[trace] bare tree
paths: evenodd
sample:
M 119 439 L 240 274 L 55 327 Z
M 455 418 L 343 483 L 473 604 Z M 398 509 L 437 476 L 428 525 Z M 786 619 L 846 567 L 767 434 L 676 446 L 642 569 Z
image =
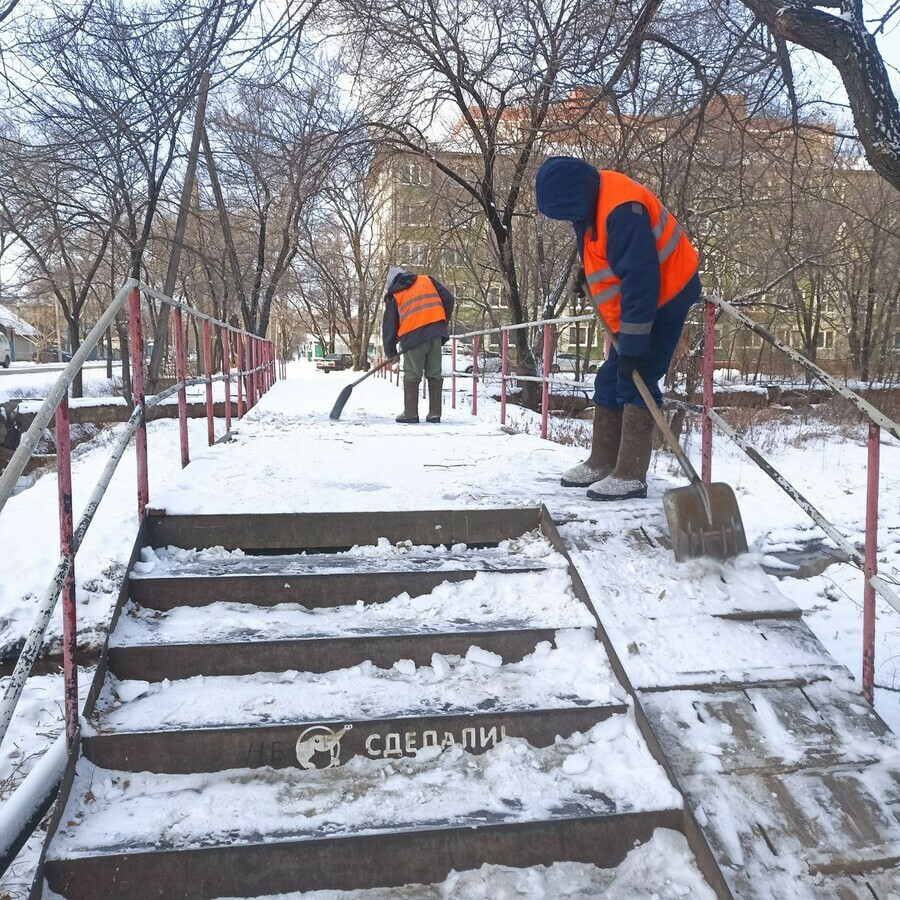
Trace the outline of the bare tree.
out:
M 780 0 L 743 0 L 744 4 L 762 20 L 779 40 L 796 43 L 828 59 L 838 69 L 847 93 L 858 135 L 872 168 L 896 188 L 900 190 L 900 107 L 890 81 L 889 73 L 876 43 L 876 36 L 867 29 L 863 0 L 825 0 L 785 3 Z M 898 4 L 892 3 L 877 30 L 885 27 L 889 18 L 898 14 Z
M 66 320 L 70 347 L 74 353 L 81 344 L 83 312 L 90 297 L 94 280 L 103 261 L 116 221 L 115 213 L 110 217 L 84 182 L 82 173 L 60 150 L 26 147 L 12 140 L 4 140 L 0 146 L 0 213 L 27 252 L 24 268 L 32 289 L 50 293 L 58 304 Z M 81 396 L 83 387 L 80 370 L 73 383 L 73 396 Z
M 514 238 L 516 219 L 534 171 L 539 142 L 552 127 L 551 110 L 575 85 L 588 82 L 601 86 L 581 114 L 602 99 L 605 88 L 616 83 L 639 52 L 642 35 L 660 4 L 655 0 L 625 9 L 595 0 L 500 2 L 481 0 L 462 6 L 450 0 L 426 0 L 413 6 L 393 0 L 337 0 L 341 30 L 355 53 L 361 106 L 370 122 L 399 148 L 421 154 L 470 197 L 487 225 L 512 322 L 523 322 L 528 315 L 521 288 L 521 265 Z M 522 330 L 514 332 L 521 372 L 534 372 L 536 362 Z M 450 138 L 462 152 L 456 158 L 435 152 L 448 146 L 435 141 L 435 134 L 458 119 L 460 126 Z
M 335 84 L 319 74 L 304 81 L 298 78 L 273 84 L 242 84 L 229 102 L 216 112 L 210 130 L 216 149 L 217 168 L 228 209 L 227 214 L 242 269 L 241 311 L 246 328 L 263 336 L 267 331 L 273 299 L 298 252 L 303 222 L 335 163 L 345 127 L 337 110 Z

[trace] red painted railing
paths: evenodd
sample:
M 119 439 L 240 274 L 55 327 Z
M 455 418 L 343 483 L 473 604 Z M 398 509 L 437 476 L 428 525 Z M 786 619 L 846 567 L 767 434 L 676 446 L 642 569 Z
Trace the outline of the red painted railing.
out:
M 863 398 L 831 376 L 731 304 L 719 298 L 709 297 L 705 300 L 702 429 L 703 480 L 711 481 L 712 428 L 714 424 L 741 447 L 823 530 L 847 556 L 850 563 L 864 573 L 862 675 L 863 695 L 871 703 L 874 698 L 875 616 L 875 599 L 876 593 L 900 613 L 900 596 L 877 575 L 878 508 L 880 445 L 882 428 L 900 441 L 900 426 Z M 862 554 L 754 448 L 736 434 L 715 410 L 713 383 L 716 308 L 752 331 L 823 383 L 863 414 L 869 421 L 867 443 L 867 483 L 865 517 L 865 546 Z
M 131 278 L 120 290 L 51 389 L 0 478 L 0 513 L 5 505 L 51 419 L 55 419 L 59 494 L 59 528 L 60 558 L 0 703 L 0 739 L 2 743 L 30 671 L 38 656 L 46 629 L 58 601 L 62 597 L 65 734 L 59 738 L 65 746 L 46 753 L 47 762 L 35 768 L 0 810 L 0 873 L 6 867 L 23 838 L 34 825 L 33 816 L 53 793 L 78 736 L 77 629 L 75 598 L 75 558 L 80 546 L 129 442 L 134 438 L 137 466 L 136 486 L 138 521 L 143 519 L 150 500 L 146 411 L 177 393 L 181 464 L 186 467 L 190 459 L 187 420 L 186 387 L 205 384 L 208 443 L 215 443 L 213 381 L 225 381 L 226 429 L 230 429 L 231 339 L 235 340 L 237 360 L 238 417 L 244 415 L 274 383 L 280 369 L 273 343 L 218 320 L 169 297 Z M 110 457 L 76 528 L 73 517 L 68 389 L 79 370 L 127 301 L 129 318 L 132 414 L 112 449 Z M 153 397 L 145 397 L 146 367 L 142 325 L 142 294 L 174 307 L 172 319 L 176 384 Z M 183 313 L 202 321 L 203 376 L 188 380 L 183 333 Z M 212 375 L 212 327 L 218 328 L 222 352 L 222 372 Z M 251 365 L 243 369 L 245 339 Z

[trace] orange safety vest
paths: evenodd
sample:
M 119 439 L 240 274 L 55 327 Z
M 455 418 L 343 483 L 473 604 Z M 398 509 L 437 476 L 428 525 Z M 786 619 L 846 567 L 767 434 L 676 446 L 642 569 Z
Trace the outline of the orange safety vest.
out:
M 589 288 L 597 309 L 614 333 L 620 332 L 621 294 L 620 290 L 621 280 L 613 274 L 606 256 L 607 241 L 606 224 L 609 214 L 619 205 L 629 202 L 638 202 L 648 210 L 657 250 L 660 270 L 660 290 L 657 306 L 661 307 L 681 291 L 698 269 L 698 254 L 672 215 L 652 192 L 619 172 L 600 169 L 601 184 L 597 208 L 595 232 L 596 238 L 592 240 L 589 233 L 585 234 L 583 259 L 584 269 Z M 640 325 L 635 333 L 644 333 L 646 326 Z
M 446 315 L 442 301 L 432 280 L 427 276 L 419 275 L 410 287 L 393 293 L 398 307 L 399 315 L 398 338 L 420 327 L 437 322 L 446 321 Z

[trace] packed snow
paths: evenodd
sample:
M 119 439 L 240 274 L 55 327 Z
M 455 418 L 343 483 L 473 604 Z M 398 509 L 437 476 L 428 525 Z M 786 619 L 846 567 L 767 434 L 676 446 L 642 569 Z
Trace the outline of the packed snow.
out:
M 498 427 L 498 404 L 480 397 L 480 416 L 469 416 L 466 390 L 460 381 L 459 410 L 446 408 L 441 426 L 402 427 L 393 422 L 401 392 L 387 381 L 373 378 L 356 389 L 339 423 L 328 421 L 327 410 L 352 373 L 325 376 L 300 362 L 238 426 L 235 442 L 207 449 L 203 420 L 190 422 L 193 463 L 183 474 L 179 468 L 177 422 L 165 421 L 150 424 L 151 505 L 176 513 L 242 512 L 263 506 L 266 512 L 338 511 L 547 505 L 557 522 L 597 519 L 597 506 L 586 501 L 583 491 L 559 488 L 559 474 L 585 457 L 582 449 L 537 440 L 537 417 L 510 406 L 510 430 Z M 771 645 L 772 631 L 754 633 L 754 626 L 718 618 L 731 612 L 787 609 L 799 604 L 806 622 L 839 662 L 860 676 L 862 574 L 846 564 L 833 565 L 812 579 L 763 579 L 755 565 L 779 551 L 822 540 L 822 534 L 779 489 L 723 437 L 716 436 L 713 477 L 734 484 L 751 544 L 750 558 L 720 568 L 676 567 L 656 534 L 661 530 L 659 500 L 664 489 L 683 482 L 670 456 L 657 452 L 651 473 L 649 500 L 604 510 L 634 525 L 617 550 L 629 569 L 608 565 L 592 546 L 574 547 L 583 574 L 592 572 L 591 592 L 617 591 L 642 614 L 653 613 L 665 636 L 648 649 L 646 635 L 611 621 L 617 642 L 644 665 L 647 680 L 660 678 L 662 655 L 670 648 L 676 669 L 685 675 L 731 661 L 734 676 L 754 667 L 766 649 L 782 668 L 814 674 L 822 669 L 822 657 L 786 633 L 784 646 Z M 861 542 L 864 520 L 866 429 L 832 426 L 800 419 L 792 424 L 750 423 L 748 438 L 857 545 Z M 0 586 L 0 645 L 11 650 L 28 628 L 34 603 L 56 558 L 56 477 L 51 472 L 9 503 L 0 518 L 0 543 L 5 564 Z M 129 450 L 79 555 L 76 570 L 82 645 L 97 647 L 102 640 L 135 537 L 134 456 Z M 895 729 L 900 729 L 900 616 L 879 600 L 876 633 L 876 708 Z M 900 578 L 900 445 L 890 437 L 882 440 L 880 572 L 888 581 Z M 76 516 L 103 465 L 114 427 L 78 449 L 74 472 Z M 584 441 L 590 424 L 551 419 L 551 435 L 569 443 Z M 398 598 L 376 612 L 402 619 L 419 598 Z M 667 585 L 656 587 L 647 553 L 666 563 Z M 180 621 L 167 613 L 160 629 L 204 628 L 201 619 Z M 39 733 L 19 751 L 29 756 L 50 743 L 50 734 Z M 20 734 L 33 733 L 29 704 L 21 710 Z M 649 534 L 648 545 L 625 553 L 643 526 Z M 279 626 L 289 633 L 296 609 L 283 609 Z M 468 587 L 489 592 L 489 575 L 479 575 Z M 49 644 L 59 646 L 59 620 L 51 624 Z M 688 451 L 697 459 L 696 437 L 688 437 Z M 440 622 L 441 592 L 447 585 L 434 592 Z M 469 614 L 473 615 L 480 601 L 472 594 Z

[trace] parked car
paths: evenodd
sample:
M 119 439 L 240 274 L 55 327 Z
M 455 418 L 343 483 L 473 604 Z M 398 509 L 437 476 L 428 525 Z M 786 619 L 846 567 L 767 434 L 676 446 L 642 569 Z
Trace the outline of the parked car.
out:
M 59 355 L 56 345 L 52 345 L 42 349 L 39 354 L 38 362 L 43 363 L 54 363 L 59 361 L 68 362 L 72 360 L 72 354 L 64 350 Z
M 492 351 L 479 350 L 479 373 L 497 373 L 501 371 L 502 365 L 502 359 L 500 354 Z M 456 373 L 466 373 L 471 374 L 473 370 L 472 348 L 466 345 L 457 347 L 456 362 Z M 452 352 L 451 343 L 446 343 L 442 349 L 442 371 L 445 376 L 452 374 Z
M 563 352 L 564 353 L 558 353 L 550 368 L 551 373 L 576 373 L 576 354 Z M 583 365 L 583 356 L 578 365 L 578 369 L 582 376 L 595 373 L 597 369 L 597 364 L 592 361 L 589 362 L 586 370 Z
M 9 340 L 1 331 L 0 334 L 0 366 L 7 369 L 11 363 L 11 352 Z
M 337 354 L 329 354 L 322 358 L 316 360 L 316 368 L 321 371 L 327 373 L 331 371 L 338 371 L 352 368 L 353 364 L 353 359 L 351 354 L 347 353 L 341 353 Z

